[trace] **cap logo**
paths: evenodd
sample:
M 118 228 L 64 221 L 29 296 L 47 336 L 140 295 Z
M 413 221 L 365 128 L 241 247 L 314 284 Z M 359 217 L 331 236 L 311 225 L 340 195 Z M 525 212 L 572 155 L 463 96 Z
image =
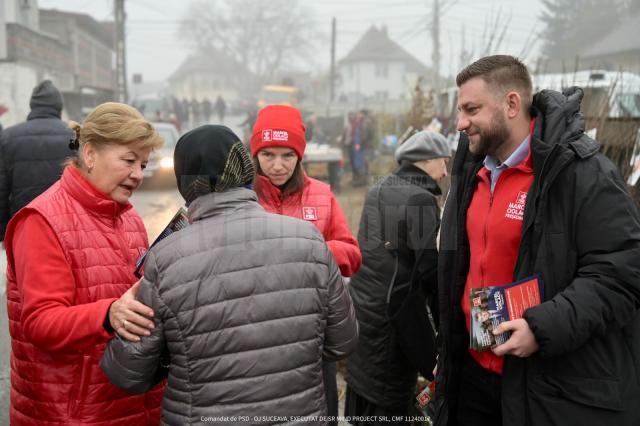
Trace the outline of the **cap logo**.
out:
M 288 141 L 288 132 L 283 130 L 274 130 L 272 134 L 273 140 L 276 141 Z
M 263 142 L 270 142 L 272 139 L 272 131 L 270 130 L 263 130 L 262 133 L 262 138 Z

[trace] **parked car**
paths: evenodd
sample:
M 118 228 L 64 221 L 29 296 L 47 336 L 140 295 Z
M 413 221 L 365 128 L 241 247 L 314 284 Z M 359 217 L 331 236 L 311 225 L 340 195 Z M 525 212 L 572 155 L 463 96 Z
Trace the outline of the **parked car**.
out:
M 175 126 L 171 123 L 157 122 L 151 123 L 156 130 L 163 138 L 165 143 L 163 147 L 153 152 L 150 157 L 147 166 L 143 171 L 145 186 L 156 188 L 167 188 L 176 187 L 173 158 L 176 144 L 179 138 L 179 134 Z

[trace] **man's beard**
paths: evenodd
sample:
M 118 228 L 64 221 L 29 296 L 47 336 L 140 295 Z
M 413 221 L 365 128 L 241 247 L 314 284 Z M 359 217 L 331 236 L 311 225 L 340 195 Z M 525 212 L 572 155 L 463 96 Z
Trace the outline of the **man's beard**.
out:
M 489 155 L 494 156 L 496 152 L 510 137 L 510 130 L 503 115 L 496 111 L 487 129 L 478 129 L 479 141 L 472 151 L 475 155 L 485 156 Z

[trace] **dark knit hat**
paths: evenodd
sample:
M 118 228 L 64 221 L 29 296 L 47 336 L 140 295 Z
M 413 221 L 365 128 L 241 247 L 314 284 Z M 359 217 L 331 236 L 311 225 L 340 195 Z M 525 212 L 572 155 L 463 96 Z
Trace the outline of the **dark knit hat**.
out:
M 269 105 L 259 111 L 251 139 L 251 156 L 255 157 L 260 150 L 271 147 L 286 147 L 294 150 L 301 161 L 306 147 L 305 134 L 305 127 L 299 110 L 293 107 L 284 105 Z
M 246 186 L 252 182 L 254 175 L 254 168 L 250 157 L 243 144 L 233 131 L 226 127 L 219 125 L 203 125 L 184 134 L 178 141 L 174 153 L 174 165 L 178 189 L 186 202 L 190 203 L 200 196 L 213 192 L 221 192 L 232 188 Z
M 30 101 L 30 107 L 32 110 L 36 108 L 48 108 L 60 114 L 63 108 L 63 101 L 62 96 L 58 89 L 53 84 L 50 80 L 44 80 L 36 86 L 33 89 Z
M 444 136 L 439 133 L 430 131 L 420 131 L 412 136 L 397 148 L 395 152 L 395 158 L 398 163 L 405 161 L 413 163 L 424 160 L 447 157 L 451 157 L 451 150 Z

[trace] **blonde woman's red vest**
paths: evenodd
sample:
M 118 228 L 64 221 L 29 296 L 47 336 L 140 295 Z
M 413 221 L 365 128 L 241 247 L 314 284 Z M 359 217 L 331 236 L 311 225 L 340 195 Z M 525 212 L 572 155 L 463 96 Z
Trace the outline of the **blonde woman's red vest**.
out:
M 148 244 L 146 233 L 140 217 L 129 205 L 123 206 L 98 192 L 72 167 L 67 167 L 60 180 L 16 215 L 8 225 L 5 241 L 8 256 L 7 289 L 9 324 L 12 344 L 11 363 L 11 425 L 38 425 L 42 424 L 110 426 L 131 425 L 159 425 L 163 384 L 144 395 L 129 395 L 110 384 L 98 365 L 109 337 L 98 339 L 99 343 L 85 348 L 54 351 L 43 350 L 26 339 L 21 319 L 23 306 L 13 267 L 14 261 L 11 250 L 16 224 L 27 215 L 37 212 L 45 219 L 59 241 L 72 272 L 75 284 L 75 306 L 110 298 L 118 298 L 136 282 L 133 272 L 135 261 Z M 47 262 L 47 254 L 43 252 L 40 262 Z M 51 282 L 43 282 L 43 286 L 56 286 Z

